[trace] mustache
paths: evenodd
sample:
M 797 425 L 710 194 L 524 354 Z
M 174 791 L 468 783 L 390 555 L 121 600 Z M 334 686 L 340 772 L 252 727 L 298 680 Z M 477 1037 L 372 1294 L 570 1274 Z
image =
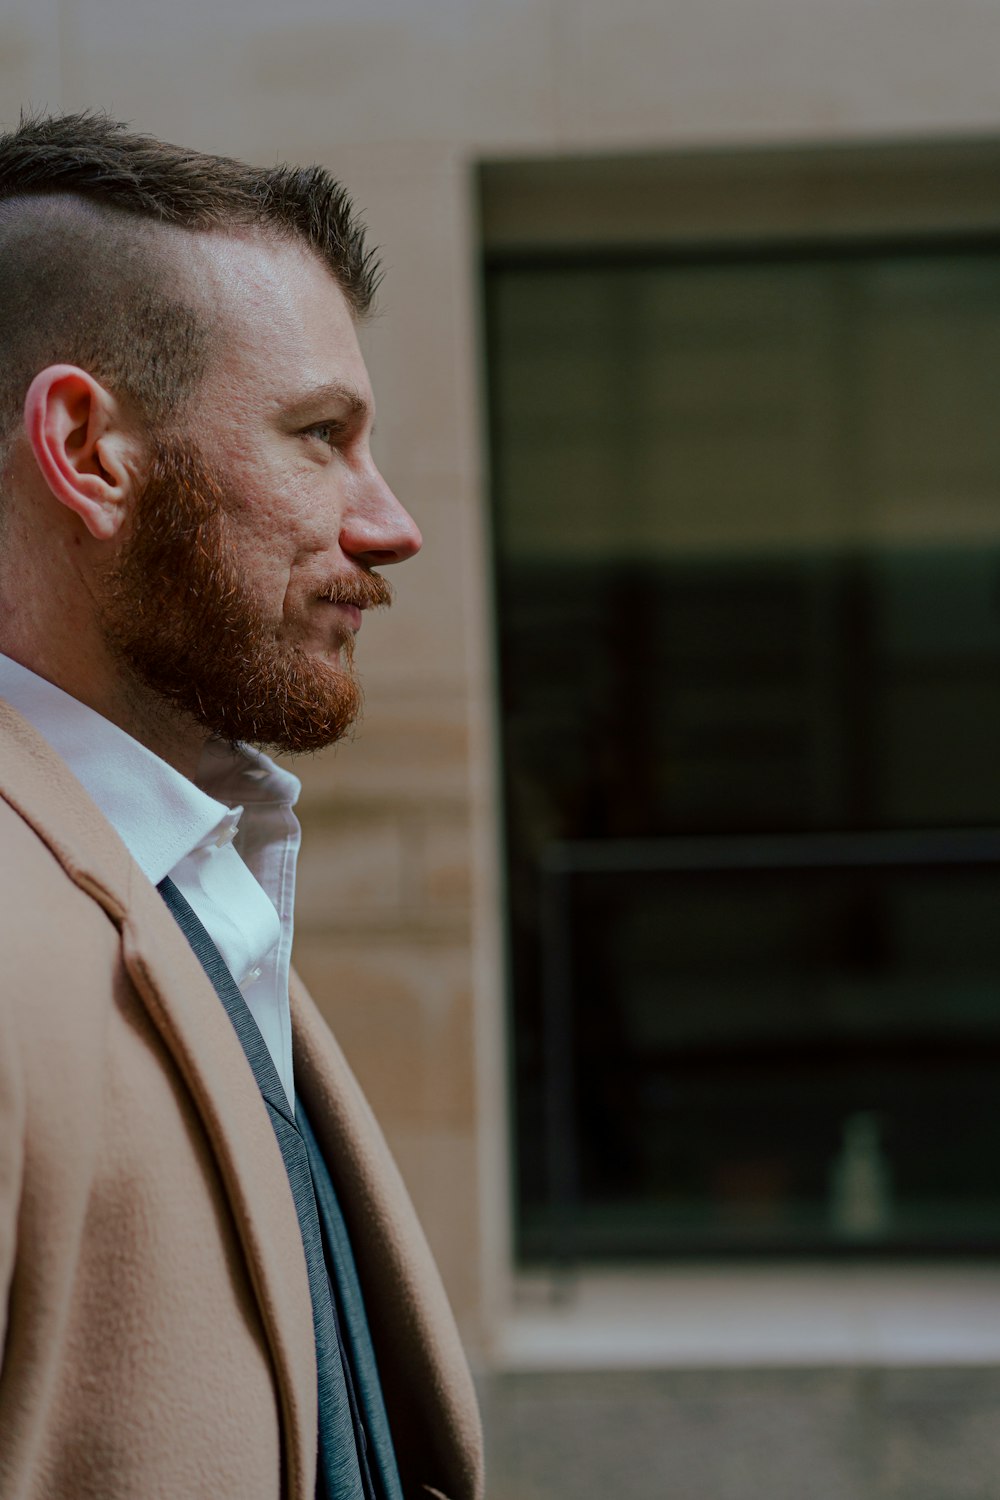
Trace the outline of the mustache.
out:
M 320 593 L 318 597 L 331 603 L 352 605 L 360 609 L 387 607 L 391 604 L 393 596 L 391 587 L 384 577 L 374 572 L 361 572 L 347 576 L 334 578 Z

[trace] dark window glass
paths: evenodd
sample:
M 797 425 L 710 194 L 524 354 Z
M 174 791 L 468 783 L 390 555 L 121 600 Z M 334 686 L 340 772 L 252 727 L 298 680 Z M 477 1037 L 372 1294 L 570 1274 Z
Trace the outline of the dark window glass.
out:
M 1000 1246 L 1000 845 L 987 832 L 1000 822 L 1000 253 L 993 248 L 895 247 L 691 260 L 492 261 L 486 270 L 512 994 L 519 1244 L 524 1257 L 562 1252 L 599 1257 L 761 1250 L 959 1251 Z

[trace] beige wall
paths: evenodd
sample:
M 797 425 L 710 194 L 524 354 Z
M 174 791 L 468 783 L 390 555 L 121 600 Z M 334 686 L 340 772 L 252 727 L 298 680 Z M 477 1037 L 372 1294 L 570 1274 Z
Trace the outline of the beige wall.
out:
M 356 742 L 305 766 L 307 831 L 303 861 L 298 954 L 304 973 L 348 1046 L 401 1158 L 471 1343 L 479 1350 L 502 1289 L 506 1259 L 501 1005 L 479 373 L 471 162 L 484 155 L 672 148 L 690 145 L 972 134 L 1000 128 L 1000 7 L 988 0 L 544 0 L 289 0 L 279 7 L 256 0 L 5 0 L 0 11 L 0 120 L 12 123 L 21 104 L 66 109 L 99 106 L 167 138 L 259 160 L 321 159 L 352 188 L 385 255 L 384 313 L 366 339 L 380 411 L 377 447 L 384 471 L 418 516 L 428 545 L 400 577 L 393 615 L 366 625 L 360 655 L 368 683 L 368 718 Z

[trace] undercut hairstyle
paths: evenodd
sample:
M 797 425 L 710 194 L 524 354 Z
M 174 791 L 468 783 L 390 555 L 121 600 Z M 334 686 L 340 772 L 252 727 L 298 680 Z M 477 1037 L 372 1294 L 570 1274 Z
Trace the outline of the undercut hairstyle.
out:
M 16 130 L 0 136 L 0 465 L 22 418 L 24 398 L 35 375 L 50 364 L 69 363 L 84 369 L 132 408 L 144 425 L 169 431 L 199 390 L 221 324 L 209 287 L 197 285 L 196 267 L 183 256 L 184 235 L 220 231 L 306 245 L 321 258 L 358 318 L 370 311 L 381 273 L 347 194 L 322 166 L 257 168 L 233 159 L 200 153 L 138 134 L 98 112 L 24 117 Z

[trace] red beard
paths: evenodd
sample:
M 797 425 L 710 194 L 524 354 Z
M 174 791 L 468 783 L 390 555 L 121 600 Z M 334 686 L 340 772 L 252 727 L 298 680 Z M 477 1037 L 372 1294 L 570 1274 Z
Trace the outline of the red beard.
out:
M 193 451 L 163 444 L 138 499 L 131 532 L 104 587 L 100 617 L 106 641 L 134 679 L 223 739 L 291 753 L 319 750 L 341 739 L 361 712 L 362 692 L 352 665 L 353 633 L 344 630 L 340 665 L 333 666 L 280 639 L 278 627 L 268 619 L 238 563 L 231 537 L 230 512 L 234 509 L 223 481 Z M 389 604 L 392 592 L 381 575 L 358 571 L 326 582 L 316 596 L 365 608 Z

